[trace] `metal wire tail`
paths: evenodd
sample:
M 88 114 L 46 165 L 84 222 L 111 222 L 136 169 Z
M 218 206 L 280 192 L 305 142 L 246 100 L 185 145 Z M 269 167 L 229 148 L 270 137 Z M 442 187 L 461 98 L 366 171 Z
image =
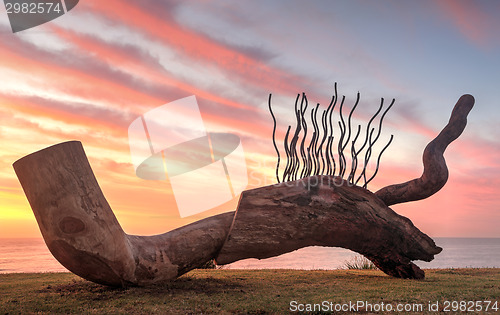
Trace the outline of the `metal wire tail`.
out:
M 335 83 L 333 96 L 327 108 L 322 110 L 319 116 L 320 103 L 313 107 L 307 116 L 308 100 L 305 93 L 297 95 L 294 106 L 295 124 L 294 135 L 290 134 L 293 126 L 289 125 L 283 141 L 283 145 L 286 157 L 286 164 L 281 172 L 280 167 L 280 151 L 276 143 L 276 134 L 277 122 L 271 106 L 271 93 L 269 97 L 268 104 L 273 121 L 273 131 L 272 138 L 274 147 L 277 153 L 276 176 L 278 183 L 295 180 L 313 175 L 330 175 L 345 178 L 351 185 L 356 185 L 361 181 L 360 185 L 364 188 L 374 179 L 378 172 L 382 155 L 393 141 L 393 134 L 379 153 L 376 162 L 376 168 L 370 171 L 368 167 L 377 141 L 380 137 L 384 118 L 394 104 L 394 99 L 384 111 L 378 120 L 378 128 L 371 126 L 384 107 L 384 99 L 382 98 L 378 109 L 369 120 L 366 126 L 364 140 L 361 145 L 356 145 L 362 131 L 362 126 L 358 125 L 352 142 L 351 138 L 353 134 L 352 121 L 353 114 L 360 101 L 360 95 L 358 91 L 355 103 L 351 108 L 346 120 L 343 112 L 345 105 L 345 96 L 341 97 L 338 113 L 337 124 L 335 124 L 333 114 L 338 101 L 337 83 Z M 340 132 L 336 139 L 333 131 L 335 125 L 338 125 Z M 321 121 L 317 122 L 320 116 Z M 369 171 L 372 175 L 368 176 Z

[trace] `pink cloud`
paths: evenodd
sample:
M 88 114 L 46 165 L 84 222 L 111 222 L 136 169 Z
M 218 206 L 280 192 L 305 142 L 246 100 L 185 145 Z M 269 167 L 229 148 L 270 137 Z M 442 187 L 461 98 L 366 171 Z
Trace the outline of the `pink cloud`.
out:
M 160 85 L 166 85 L 218 103 L 237 108 L 243 108 L 247 110 L 254 110 L 254 108 L 209 92 L 198 88 L 195 86 L 174 77 L 165 70 L 158 62 L 144 52 L 141 56 L 141 51 L 138 52 L 134 47 L 113 45 L 104 41 L 88 35 L 81 34 L 52 25 L 51 29 L 60 37 L 76 46 L 79 51 L 94 55 L 101 60 L 111 64 L 114 67 L 118 69 L 121 67 L 131 68 L 141 79 L 145 79 Z
M 469 41 L 481 47 L 489 47 L 491 43 L 490 42 L 496 38 L 496 34 L 491 33 L 491 30 L 499 29 L 498 15 L 492 15 L 491 12 L 497 12 L 500 7 L 497 2 L 493 1 L 487 2 L 488 6 L 496 6 L 496 10 L 489 9 L 485 6 L 481 7 L 481 3 L 479 2 L 459 0 L 444 0 L 435 2 L 437 5 L 447 17 Z
M 171 19 L 161 19 L 152 12 L 147 12 L 144 8 L 137 6 L 132 3 L 115 0 L 109 0 L 90 3 L 83 7 L 93 14 L 100 14 L 111 20 L 120 22 L 127 26 L 142 31 L 150 36 L 167 44 L 194 60 L 216 65 L 219 69 L 223 69 L 232 75 L 234 79 L 250 83 L 267 89 L 271 88 L 280 92 L 295 93 L 300 90 L 295 83 L 303 81 L 299 77 L 268 65 L 255 59 L 250 52 L 244 53 L 213 40 L 178 24 Z M 116 10 L 117 6 L 121 10 Z

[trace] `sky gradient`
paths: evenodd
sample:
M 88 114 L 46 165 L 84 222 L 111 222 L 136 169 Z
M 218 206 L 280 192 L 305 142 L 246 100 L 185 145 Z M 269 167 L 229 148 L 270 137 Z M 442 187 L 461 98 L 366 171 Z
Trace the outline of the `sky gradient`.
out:
M 449 146 L 445 155 L 450 174 L 447 186 L 427 200 L 392 206 L 395 211 L 411 219 L 423 232 L 435 237 L 500 237 L 500 158 L 500 108 L 498 100 L 500 64 L 500 1 L 482 1 L 162 1 L 81 0 L 77 7 L 56 20 L 16 34 L 12 34 L 4 6 L 0 10 L 0 237 L 39 237 L 40 233 L 33 214 L 12 168 L 12 163 L 25 155 L 63 141 L 78 140 L 82 142 L 99 184 L 126 233 L 148 235 L 162 233 L 213 214 L 236 209 L 237 198 L 216 209 L 181 219 L 168 181 L 146 181 L 135 176 L 130 155 L 127 130 L 132 121 L 147 111 L 180 98 L 196 95 L 207 131 L 228 132 L 240 135 L 248 168 L 249 189 L 274 183 L 275 152 L 271 142 L 272 120 L 267 109 L 268 94 L 273 93 L 273 104 L 278 121 L 278 139 L 283 139 L 287 127 L 293 120 L 293 104 L 297 93 L 305 92 L 312 103 L 318 102 L 326 109 L 336 81 L 349 109 L 359 90 L 362 100 L 353 118 L 364 123 L 377 108 L 381 98 L 397 100 L 385 120 L 381 146 L 394 134 L 394 141 L 383 156 L 379 173 L 369 187 L 373 192 L 384 186 L 418 178 L 422 171 L 421 158 L 424 147 L 446 125 L 454 104 L 462 94 L 471 93 L 477 101 L 464 134 Z

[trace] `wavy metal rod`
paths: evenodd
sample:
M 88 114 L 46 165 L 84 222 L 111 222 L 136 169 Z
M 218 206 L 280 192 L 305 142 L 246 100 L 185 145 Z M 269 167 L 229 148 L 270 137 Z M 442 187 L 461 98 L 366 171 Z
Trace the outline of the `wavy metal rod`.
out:
M 329 123 L 329 118 L 328 120 L 329 113 L 332 109 L 333 104 L 335 97 L 335 95 L 333 95 L 329 105 L 326 111 L 325 118 L 325 123 L 326 127 L 325 131 L 324 136 L 327 142 L 325 148 L 326 166 L 327 170 L 326 171 L 326 175 L 330 175 L 330 168 L 331 170 L 330 161 L 329 151 L 328 149 L 329 147 L 328 142 L 330 129 L 329 131 L 328 127 Z M 330 120 L 330 124 L 331 126 L 331 122 Z M 330 118 L 331 120 L 331 115 Z
M 334 135 L 334 131 L 332 123 L 332 115 L 338 100 L 338 97 L 337 84 L 335 81 L 334 88 L 334 96 L 333 94 L 332 99 L 334 102 L 332 108 L 329 115 L 329 127 L 330 125 L 328 140 L 327 147 L 329 147 L 329 149 L 327 149 L 327 153 L 330 157 L 331 163 L 332 161 L 331 174 L 330 172 L 326 175 L 335 175 L 336 168 L 336 164 L 334 156 L 332 146 L 333 148 Z
M 349 143 L 351 136 L 351 121 L 354 110 L 355 110 L 359 103 L 360 98 L 360 94 L 358 91 L 356 101 L 349 114 L 348 118 L 348 122 L 347 126 L 348 130 L 347 137 L 345 137 L 345 138 L 342 145 L 342 152 L 343 152 Z M 339 176 L 343 177 L 347 168 L 347 165 L 345 157 L 344 159 L 344 168 L 342 174 Z M 351 154 L 352 156 L 352 151 Z
M 381 103 L 378 109 L 375 113 L 371 118 L 368 123 L 366 129 L 366 133 L 365 140 L 363 144 L 359 150 L 357 150 L 357 154 L 361 153 L 362 151 L 365 147 L 367 143 L 369 138 L 370 128 L 371 124 L 378 114 L 379 114 L 383 107 L 383 97 L 381 100 Z
M 319 146 L 318 151 L 318 155 L 321 159 L 321 168 L 319 172 L 319 174 L 323 174 L 325 169 L 325 160 L 323 152 L 323 145 L 326 139 L 327 131 L 327 122 L 326 120 L 327 110 L 324 110 L 322 114 L 322 125 L 323 135 L 322 140 Z
M 312 139 L 311 140 L 311 152 L 313 163 L 313 167 L 312 174 L 315 175 L 317 171 L 318 161 L 318 160 L 316 153 L 317 149 L 316 151 L 317 140 L 319 136 L 319 129 L 317 123 L 317 112 L 319 107 L 318 103 L 317 106 L 311 110 L 311 119 L 313 126 L 314 130 Z
M 393 99 L 391 103 L 386 109 L 383 113 L 379 121 L 379 126 L 378 131 L 376 136 L 372 141 L 371 134 L 370 136 L 369 145 L 365 154 L 365 165 L 368 165 L 372 155 L 372 150 L 373 146 L 377 141 L 379 138 L 381 133 L 383 120 L 385 116 L 390 109 L 393 105 L 395 101 L 395 99 Z M 363 177 L 365 182 L 363 186 L 364 187 L 366 187 L 367 183 L 366 176 L 366 168 L 365 168 L 363 173 Z M 383 97 L 381 100 L 381 105 L 383 105 L 384 101 Z
M 348 182 L 352 184 L 354 184 L 354 180 L 355 174 L 357 167 L 358 162 L 357 159 L 357 154 L 355 148 L 355 144 L 360 134 L 361 130 L 361 125 L 358 125 L 356 136 L 352 142 L 351 149 L 351 171 L 348 177 Z
M 380 160 L 382 155 L 387 148 L 388 148 L 392 141 L 394 136 L 392 134 L 389 141 L 386 145 L 381 151 L 377 159 L 377 163 L 376 168 L 373 175 L 366 181 L 363 187 L 364 188 L 366 189 L 369 182 L 371 182 L 376 175 L 379 169 L 380 164 Z
M 383 120 L 388 111 L 389 111 L 394 104 L 395 103 L 395 99 L 393 99 L 390 104 L 383 113 L 380 119 L 379 124 L 378 132 L 376 138 L 374 140 L 374 144 L 377 141 L 381 133 Z M 383 104 L 384 100 L 382 97 L 382 102 Z
M 338 152 L 340 169 L 339 172 L 339 176 L 342 177 L 345 171 L 345 164 L 346 160 L 343 151 L 343 142 L 345 138 L 346 132 L 346 126 L 345 121 L 343 117 L 342 111 L 345 99 L 345 95 L 344 97 L 343 95 L 339 110 L 340 119 L 339 126 L 340 127 L 341 137 L 338 144 Z
M 269 108 L 273 121 L 273 132 L 272 136 L 273 144 L 277 154 L 276 176 L 278 183 L 280 183 L 279 172 L 280 158 L 280 154 L 276 144 L 275 138 L 276 128 L 276 120 L 273 112 L 271 106 L 271 100 L 272 94 L 269 94 L 268 104 Z
M 301 130 L 300 115 L 298 108 L 298 102 L 300 95 L 301 94 L 298 94 L 295 103 L 295 110 L 294 110 L 296 118 L 296 127 L 294 135 L 291 141 L 290 148 L 290 149 L 292 156 L 292 163 L 291 176 L 291 180 L 296 180 L 296 170 L 299 164 L 297 151 L 296 150 L 296 144 L 298 140 L 299 134 Z
M 302 170 L 300 175 L 300 179 L 304 177 L 307 163 L 307 156 L 305 152 L 304 145 L 307 135 L 307 122 L 304 115 L 308 106 L 308 102 L 304 92 L 303 93 L 300 112 L 302 124 L 302 127 L 304 131 L 304 135 L 303 135 L 300 147 L 300 152 L 302 159 Z M 305 105 L 304 107 L 302 106 L 305 101 Z
M 291 166 L 291 153 L 289 149 L 288 140 L 288 138 L 291 127 L 289 124 L 284 140 L 284 147 L 287 158 L 287 162 L 285 168 L 282 179 L 283 179 L 283 182 L 287 180 L 287 175 L 289 180 L 289 174 Z
M 370 159 L 365 155 L 363 169 L 360 174 L 355 183 L 356 186 L 357 184 L 361 178 L 364 178 L 365 182 L 366 180 L 366 168 L 368 165 L 368 161 L 366 160 Z M 369 139 L 368 144 L 369 142 L 369 147 L 371 146 L 371 139 L 375 130 L 375 128 L 372 128 L 369 134 Z M 367 152 L 369 151 L 369 148 L 368 147 Z M 371 156 L 371 153 L 370 154 Z
M 311 143 L 310 143 L 307 148 L 307 152 L 308 158 L 306 168 L 306 176 L 310 176 L 311 175 L 312 167 L 312 161 L 313 157 L 311 155 Z

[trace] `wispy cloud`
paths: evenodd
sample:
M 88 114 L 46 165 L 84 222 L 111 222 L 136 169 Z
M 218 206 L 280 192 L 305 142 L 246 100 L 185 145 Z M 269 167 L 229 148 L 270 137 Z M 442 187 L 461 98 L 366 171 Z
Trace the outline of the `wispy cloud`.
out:
M 500 12 L 500 4 L 495 1 L 478 1 L 456 0 L 443 0 L 434 2 L 459 31 L 464 36 L 470 41 L 479 47 L 488 49 L 493 45 L 500 45 L 496 30 L 500 27 L 500 23 L 498 19 L 498 12 Z

